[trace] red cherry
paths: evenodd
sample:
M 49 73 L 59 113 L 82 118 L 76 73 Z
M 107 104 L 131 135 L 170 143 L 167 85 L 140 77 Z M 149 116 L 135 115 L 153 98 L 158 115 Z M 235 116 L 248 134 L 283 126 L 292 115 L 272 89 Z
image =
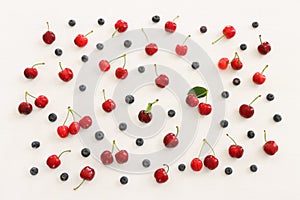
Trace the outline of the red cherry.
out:
M 85 116 L 81 118 L 79 122 L 80 127 L 84 129 L 85 129 L 89 128 L 92 124 L 92 118 L 89 116 Z
M 125 32 L 128 28 L 128 23 L 120 19 L 120 20 L 117 21 L 114 26 L 115 28 L 115 30 L 113 34 L 112 35 L 113 38 L 114 36 L 116 33 L 117 32 L 121 33 Z
M 198 106 L 199 102 L 199 100 L 196 96 L 195 94 L 191 93 L 189 94 L 188 94 L 186 98 L 186 102 L 189 106 L 194 107 Z
M 175 31 L 177 27 L 176 23 L 174 22 L 172 21 L 174 21 L 178 18 L 180 17 L 178 16 L 177 16 L 171 21 L 167 21 L 165 24 L 165 31 L 171 33 L 175 32 Z
M 194 158 L 194 160 L 193 158 L 190 164 L 191 169 L 194 171 L 200 171 L 202 169 L 203 165 L 202 161 L 198 158 Z
M 264 150 L 266 154 L 270 155 L 274 155 L 278 150 L 278 146 L 275 141 L 267 141 L 266 138 L 266 132 L 264 129 L 264 136 L 265 144 L 263 146 L 263 150 Z
M 80 124 L 77 122 L 75 121 L 70 124 L 68 130 L 69 128 L 69 133 L 73 135 L 77 134 L 80 130 Z
M 176 134 L 172 133 L 169 133 L 164 137 L 163 142 L 165 146 L 165 147 L 169 148 L 173 148 L 177 146 L 179 142 L 179 141 L 177 137 L 179 132 L 179 128 L 180 127 L 176 126 Z
M 29 103 L 27 102 L 23 102 L 19 104 L 18 109 L 19 113 L 22 114 L 27 115 L 31 113 L 32 111 L 32 105 Z
M 228 152 L 231 157 L 236 158 L 241 158 L 243 156 L 244 150 L 242 147 L 243 146 L 237 145 L 237 144 L 234 139 L 230 136 L 228 135 L 230 134 L 226 134 L 226 136 L 230 138 L 234 143 L 234 144 L 229 147 Z
M 24 76 L 28 79 L 32 79 L 36 78 L 37 74 L 38 76 L 38 70 L 34 67 L 40 65 L 45 65 L 45 63 L 43 62 L 40 63 L 37 63 L 33 65 L 29 68 L 26 68 L 24 71 Z
M 68 126 L 64 125 L 60 126 L 58 126 L 57 131 L 58 135 L 62 138 L 66 138 L 67 137 L 69 133 L 69 129 Z
M 103 96 L 105 101 L 102 103 L 102 109 L 106 112 L 110 112 L 116 108 L 116 106 L 115 102 L 111 99 L 106 99 L 105 95 L 105 91 L 103 88 Z
M 229 63 L 229 59 L 227 58 L 221 58 L 218 63 L 218 68 L 222 70 L 228 69 L 227 68 Z
M 167 170 L 163 169 L 165 168 L 160 168 L 155 171 L 154 176 L 156 180 L 157 183 L 165 183 L 168 179 L 168 174 L 167 174 L 169 170 L 169 166 L 165 164 L 163 166 L 167 167 Z
M 259 85 L 263 84 L 264 83 L 266 79 L 265 75 L 263 75 L 263 73 L 268 66 L 267 64 L 262 71 L 263 72 L 256 72 L 253 76 L 252 78 L 253 82 Z
M 151 43 L 150 44 L 149 39 L 146 33 L 143 28 L 141 29 L 146 38 L 146 39 L 148 43 L 145 47 L 145 51 L 147 55 L 151 56 L 155 54 L 158 50 L 158 48 L 157 44 L 153 43 Z
M 120 150 L 117 146 L 115 140 L 113 142 L 113 147 L 117 147 L 115 148 L 119 151 L 115 154 L 115 157 L 116 161 L 120 164 L 126 163 L 128 160 L 128 152 L 125 150 Z
M 271 47 L 269 43 L 267 42 L 262 42 L 261 35 L 259 35 L 260 43 L 260 44 L 257 48 L 258 52 L 263 55 L 264 55 L 268 54 L 271 50 Z
M 213 170 L 218 167 L 219 162 L 217 158 L 213 155 L 207 155 L 204 160 L 204 166 L 211 170 Z
M 154 63 L 155 71 L 157 78 L 155 79 L 155 83 L 158 87 L 162 88 L 166 87 L 169 83 L 169 79 L 167 75 L 163 74 L 158 75 L 157 70 L 157 65 L 155 64 Z
M 78 34 L 74 40 L 75 45 L 77 45 L 79 47 L 83 47 L 87 45 L 88 41 L 88 40 L 87 36 L 92 33 L 93 33 L 93 30 L 91 30 L 91 31 L 84 35 L 82 34 Z
M 100 157 L 101 160 L 104 165 L 108 165 L 112 163 L 113 161 L 113 159 L 112 152 L 108 150 L 106 150 L 103 152 L 102 153 Z
M 254 114 L 254 108 L 250 105 L 260 97 L 262 96 L 260 95 L 258 95 L 249 105 L 246 104 L 242 104 L 239 109 L 239 112 L 242 117 L 247 118 L 251 118 Z
M 152 112 L 151 114 L 152 105 L 158 102 L 160 100 L 156 99 L 154 102 L 150 103 L 149 102 L 146 110 L 141 110 L 138 115 L 138 119 L 142 122 L 145 123 L 149 123 L 152 119 Z
M 226 26 L 225 26 L 222 32 L 224 34 L 216 40 L 211 43 L 213 44 L 217 43 L 217 42 L 225 37 L 228 39 L 230 39 L 235 36 L 236 32 L 235 28 L 233 26 L 230 25 Z
M 61 163 L 60 157 L 61 157 L 61 155 L 67 152 L 71 152 L 71 150 L 66 150 L 62 152 L 58 155 L 60 156 L 55 155 L 53 155 L 49 156 L 46 162 L 46 164 L 50 167 L 48 168 L 54 169 L 58 167 Z
M 111 67 L 109 61 L 105 60 L 101 60 L 98 65 L 99 65 L 100 70 L 104 72 L 107 72 L 110 68 Z
M 42 95 L 38 96 L 35 100 L 35 102 L 34 102 L 37 107 L 40 108 L 44 108 L 48 103 L 48 98 L 46 96 Z
M 177 44 L 175 50 L 175 51 L 177 55 L 182 56 L 186 55 L 186 54 L 188 50 L 187 44 L 186 46 L 185 43 L 187 40 L 187 39 L 191 37 L 191 35 L 188 35 L 185 39 L 182 44 Z
M 55 41 L 55 37 L 56 38 L 54 33 L 53 32 L 49 30 L 49 24 L 50 23 L 46 22 L 47 26 L 47 32 L 44 33 L 42 37 L 43 41 L 47 44 L 51 44 Z
M 90 181 L 94 178 L 95 174 L 95 170 L 92 168 L 88 166 L 87 166 L 83 168 L 80 173 L 80 176 L 83 180 L 82 181 L 77 187 L 73 188 L 73 190 L 77 190 L 85 181 Z
M 198 110 L 201 115 L 209 115 L 211 113 L 212 109 L 211 105 L 206 103 L 200 103 L 198 106 Z
M 122 67 L 117 68 L 115 72 L 115 76 L 119 79 L 125 79 L 128 75 L 128 70 L 124 68 L 126 64 L 126 55 L 125 53 L 122 57 L 124 58 L 124 62 Z
M 61 70 L 58 74 L 60 79 L 65 82 L 67 82 L 71 80 L 72 80 L 73 76 L 73 73 L 71 69 L 69 68 L 67 68 L 63 69 L 60 61 L 59 64 Z
M 231 65 L 232 69 L 237 70 L 238 70 L 242 69 L 243 65 L 243 64 L 240 60 L 239 56 L 237 52 L 235 52 L 235 55 L 231 62 Z

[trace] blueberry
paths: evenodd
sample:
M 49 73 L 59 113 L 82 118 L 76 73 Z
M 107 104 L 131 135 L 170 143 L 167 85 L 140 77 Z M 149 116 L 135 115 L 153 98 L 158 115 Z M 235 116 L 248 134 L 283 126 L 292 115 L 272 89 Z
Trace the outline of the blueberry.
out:
M 255 172 L 256 172 L 258 168 L 257 167 L 255 164 L 252 164 L 250 167 L 250 171 Z
M 83 63 L 84 62 L 87 62 L 88 60 L 88 56 L 86 55 L 82 55 L 81 59 Z
M 124 42 L 124 46 L 127 48 L 129 48 L 132 44 L 133 43 L 129 40 L 125 40 Z
M 84 157 L 88 157 L 90 154 L 90 150 L 87 148 L 83 148 L 81 151 L 81 155 Z
M 207 27 L 205 26 L 201 26 L 200 29 L 201 34 L 202 33 L 206 33 L 207 31 Z
M 255 135 L 254 131 L 250 130 L 247 132 L 247 135 L 250 140 L 251 139 L 255 137 Z
M 255 28 L 257 28 L 259 25 L 259 23 L 255 21 L 255 22 L 252 23 L 252 27 Z
M 51 113 L 50 115 L 49 113 L 48 120 L 51 122 L 55 122 L 57 119 L 57 115 L 55 113 Z
M 125 131 L 127 128 L 127 124 L 123 122 L 119 124 L 119 130 L 121 131 Z
M 229 92 L 227 91 L 223 91 L 221 94 L 222 97 L 224 98 L 228 98 L 229 96 Z
M 136 145 L 138 146 L 142 146 L 144 144 L 144 140 L 141 138 L 137 138 L 136 141 Z
M 34 141 L 31 143 L 31 147 L 35 149 L 39 148 L 40 146 L 40 142 L 36 141 Z
M 69 176 L 66 172 L 63 172 L 60 176 L 60 180 L 63 181 L 64 181 L 68 180 Z
M 150 160 L 146 159 L 145 158 L 142 162 L 142 165 L 146 168 L 148 168 L 151 164 Z
M 143 66 L 139 66 L 138 68 L 138 72 L 143 73 L 145 72 L 145 67 Z
M 61 56 L 63 52 L 60 48 L 56 48 L 54 52 L 56 54 L 54 55 Z
M 231 167 L 226 167 L 225 170 L 225 174 L 228 175 L 232 174 L 233 171 Z
M 32 167 L 30 170 L 30 174 L 33 175 L 37 175 L 39 171 L 37 167 Z
M 105 46 L 101 43 L 97 43 L 96 46 L 96 47 L 98 50 L 102 50 L 104 47 Z
M 122 176 L 120 179 L 120 183 L 124 185 L 128 183 L 128 178 L 126 176 Z
M 104 25 L 105 21 L 103 18 L 99 18 L 98 21 L 97 21 L 100 26 Z
M 243 51 L 247 49 L 247 45 L 243 43 L 243 44 L 240 45 L 240 49 Z
M 267 93 L 266 99 L 269 101 L 273 101 L 275 97 L 274 96 L 273 94 L 269 93 L 268 95 Z
M 134 96 L 132 95 L 127 95 L 125 98 L 125 102 L 128 104 L 132 104 L 134 101 Z
M 86 90 L 86 86 L 84 85 L 80 85 L 79 88 L 80 91 L 83 92 Z
M 240 84 L 240 82 L 241 82 L 239 78 L 234 78 L 232 82 L 234 86 L 235 85 L 236 86 Z
M 222 120 L 220 121 L 220 125 L 222 128 L 226 128 L 228 125 L 228 121 L 226 120 Z
M 160 17 L 157 15 L 156 15 L 152 17 L 152 21 L 155 23 L 158 23 L 160 21 Z
M 97 131 L 95 134 L 96 141 L 97 140 L 102 140 L 104 137 L 104 133 L 101 131 Z
M 184 171 L 186 168 L 185 164 L 181 164 L 179 165 L 178 166 L 178 170 L 180 171 Z
M 174 117 L 176 113 L 175 110 L 171 109 L 168 111 L 168 116 L 170 117 Z
M 196 70 L 197 69 L 198 69 L 200 65 L 199 66 L 199 62 L 192 62 L 191 67 Z
M 73 27 L 74 26 L 76 25 L 76 21 L 72 19 L 68 21 L 69 26 Z
M 282 118 L 279 114 L 275 114 L 273 117 L 273 119 L 275 122 L 279 122 L 283 119 Z

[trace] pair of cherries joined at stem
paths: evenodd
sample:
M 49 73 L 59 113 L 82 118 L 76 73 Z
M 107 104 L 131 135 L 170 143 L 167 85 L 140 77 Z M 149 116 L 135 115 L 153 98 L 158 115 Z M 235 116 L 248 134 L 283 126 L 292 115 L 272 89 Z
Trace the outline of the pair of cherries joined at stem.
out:
M 122 164 L 126 163 L 128 160 L 128 152 L 125 150 L 120 150 L 116 144 L 115 140 L 113 140 L 112 148 L 111 151 L 107 150 L 103 151 L 100 156 L 101 162 L 105 165 L 109 165 L 114 162 L 114 158 L 112 154 L 114 151 L 114 149 L 117 149 L 117 153 L 115 154 L 115 158 L 117 162 L 117 163 Z
M 123 65 L 122 67 L 118 67 L 115 72 L 115 74 L 116 78 L 121 79 L 125 79 L 128 75 L 128 71 L 125 67 L 126 63 L 126 54 L 124 54 L 120 56 L 113 59 L 109 61 L 104 59 L 105 60 L 100 60 L 99 64 L 98 64 L 100 69 L 102 72 L 106 72 L 110 70 L 111 66 L 110 63 L 121 58 L 123 58 L 124 62 L 123 60 Z
M 243 65 L 237 52 L 236 51 L 234 57 L 231 61 L 230 64 L 232 68 L 232 69 L 237 70 L 238 70 L 242 69 Z M 218 68 L 222 70 L 226 70 L 229 64 L 229 59 L 225 57 L 223 58 L 221 58 L 218 62 Z
M 69 134 L 74 135 L 76 135 L 80 130 L 80 128 L 86 129 L 90 127 L 92 124 L 92 120 L 90 116 L 86 116 L 82 117 L 75 111 L 70 107 L 68 107 L 68 109 L 66 117 L 62 125 L 58 126 L 57 130 L 57 134 L 62 138 L 66 138 Z M 70 114 L 72 115 L 73 119 L 73 120 L 69 126 L 65 125 L 68 119 Z M 75 115 L 76 115 L 81 118 L 78 123 L 75 118 Z
M 31 103 L 28 102 L 28 98 L 27 97 L 29 96 L 35 99 L 34 103 L 36 107 L 41 108 L 45 108 L 48 103 L 48 99 L 47 97 L 43 95 L 38 95 L 40 96 L 36 97 L 32 95 L 26 91 L 25 94 L 25 101 L 20 103 L 18 107 L 18 110 L 20 114 L 22 114 L 27 115 L 31 113 L 33 108 Z
M 208 115 L 210 114 L 212 110 L 212 106 L 208 103 L 207 104 L 207 100 L 208 90 L 207 89 L 202 87 L 196 86 L 189 91 L 185 101 L 190 107 L 194 107 L 198 106 L 198 111 L 200 115 Z M 202 98 L 205 97 L 205 102 L 203 102 L 199 103 L 199 98 Z

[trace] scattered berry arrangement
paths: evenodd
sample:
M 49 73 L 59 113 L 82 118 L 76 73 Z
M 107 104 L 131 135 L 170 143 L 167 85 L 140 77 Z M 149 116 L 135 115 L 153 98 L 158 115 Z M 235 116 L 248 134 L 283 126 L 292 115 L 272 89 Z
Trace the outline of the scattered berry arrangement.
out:
M 205 137 L 203 143 L 198 155 L 191 159 L 189 165 L 181 163 L 176 167 L 180 172 L 184 172 L 188 166 L 192 171 L 197 172 L 201 171 L 203 166 L 209 170 L 215 170 L 220 164 L 213 147 Z M 79 133 L 81 129 L 87 129 L 92 126 L 93 120 L 89 115 L 82 116 L 68 105 L 66 116 L 63 122 L 56 128 L 57 136 L 61 138 L 66 138 Z M 208 90 L 202 86 L 195 86 L 186 92 L 185 103 L 191 108 L 196 109 L 200 116 L 204 117 L 213 113 L 213 105 L 209 102 Z M 126 149 L 121 149 L 113 139 L 111 148 L 104 151 L 99 155 L 102 165 L 110 165 L 115 161 L 120 165 L 126 164 L 130 157 Z M 126 60 L 127 54 L 123 54 L 110 60 L 101 59 L 96 67 L 104 74 L 113 69 L 112 62 L 121 59 L 123 60 L 123 66 L 115 69 L 114 74 L 116 79 L 123 80 L 127 78 L 129 72 L 126 68 Z M 18 109 L 19 113 L 23 115 L 28 115 L 32 112 L 33 107 L 29 100 L 33 99 L 35 107 L 42 109 L 46 107 L 49 102 L 48 98 L 44 95 L 40 95 L 36 97 L 26 91 L 24 101 L 19 104 Z M 230 66 L 235 73 L 244 67 L 243 60 L 236 51 L 231 59 L 224 57 L 220 58 L 216 64 L 221 73 Z M 181 129 L 178 125 L 174 125 L 174 132 L 167 133 L 163 138 L 162 142 L 165 147 L 169 149 L 176 148 L 180 142 L 178 135 L 181 134 Z M 159 103 L 159 99 L 153 99 L 153 102 L 145 102 L 145 109 L 140 110 L 137 117 L 140 122 L 146 125 L 152 122 L 152 107 Z M 159 65 L 153 63 L 153 70 L 157 76 L 152 84 L 161 89 L 168 87 L 171 80 L 168 74 L 160 73 Z M 241 104 L 238 111 L 241 118 L 246 120 L 254 116 L 254 107 L 251 105 L 263 95 L 258 94 L 250 103 Z M 228 155 L 233 159 L 239 159 L 243 157 L 244 151 L 243 147 L 234 140 L 232 136 L 225 134 L 233 143 L 228 148 Z M 72 189 L 77 190 L 84 182 L 93 180 L 98 167 L 85 166 L 81 171 L 79 175 L 82 180 L 78 185 Z M 159 50 L 157 43 L 149 38 L 146 29 L 140 28 L 146 40 L 144 51 L 146 55 L 151 56 L 155 55 Z M 157 183 L 164 183 L 168 181 L 169 177 L 168 172 L 173 169 L 166 162 L 162 167 L 154 171 L 154 177 Z M 278 146 L 276 142 L 272 140 L 267 140 L 267 132 L 264 130 L 264 143 L 261 148 L 266 154 L 272 156 L 278 151 Z M 58 168 L 61 163 L 61 156 L 70 153 L 72 150 L 64 150 L 58 155 L 54 154 L 48 157 L 45 162 L 48 167 L 52 169 Z M 112 98 L 107 98 L 105 89 L 102 89 L 103 99 L 101 105 L 101 109 L 107 113 L 113 112 L 116 108 L 117 104 Z M 66 83 L 72 80 L 74 76 L 72 69 L 64 66 L 60 61 L 58 65 L 61 70 L 58 74 L 58 78 L 62 81 Z M 183 57 L 189 53 L 189 48 L 186 43 L 192 36 L 188 35 L 181 43 L 177 43 L 173 52 L 178 56 Z M 214 45 L 224 38 L 229 39 L 233 38 L 238 31 L 232 26 L 228 25 L 223 28 L 221 36 L 211 43 Z M 26 68 L 23 73 L 26 79 L 35 79 L 38 75 L 38 71 L 37 67 L 42 67 L 45 63 L 41 62 Z M 261 35 L 258 35 L 259 43 L 257 47 L 257 53 L 265 57 L 271 50 L 271 46 L 269 42 L 263 41 Z M 265 65 L 260 72 L 254 73 L 250 79 L 257 85 L 262 85 L 266 82 L 265 70 L 269 68 L 269 65 Z M 56 38 L 55 33 L 50 30 L 49 22 L 46 22 L 47 30 L 42 36 L 42 41 L 48 45 L 54 45 Z M 128 28 L 128 23 L 120 19 L 113 25 L 114 31 L 111 37 L 126 32 Z M 88 36 L 94 31 L 92 30 L 85 35 L 79 34 L 73 39 L 73 43 L 80 48 L 85 48 L 88 42 Z M 178 15 L 172 20 L 165 22 L 163 29 L 169 34 L 175 33 L 177 26 L 175 20 L 180 17 Z M 81 149 L 80 153 L 83 158 L 89 157 L 91 153 L 90 148 L 86 147 Z M 124 98 L 124 102 L 129 105 L 134 103 L 135 99 L 133 95 L 129 94 Z M 104 132 L 98 131 L 93 135 L 96 141 L 101 141 L 105 136 Z M 212 153 L 205 155 L 203 161 L 201 153 L 205 144 L 209 147 Z M 141 137 L 135 139 L 135 144 L 140 148 L 145 144 L 145 139 Z M 59 119 L 55 113 L 51 113 L 47 115 L 49 122 L 54 122 Z M 59 175 L 60 181 L 66 181 L 70 178 L 68 172 L 64 172 Z M 119 181 L 121 185 L 126 185 L 130 181 L 126 175 L 120 177 Z M 119 131 L 127 131 L 127 125 L 124 121 L 118 124 Z M 173 109 L 169 109 L 166 114 L 170 118 L 176 117 L 177 112 Z M 34 176 L 37 175 L 40 170 L 35 166 L 30 168 L 29 173 Z M 220 95 L 224 100 L 230 98 L 230 91 L 223 91 Z M 226 128 L 229 124 L 228 120 L 224 119 L 219 122 L 220 127 Z M 272 118 L 274 122 L 279 122 L 283 119 L 280 114 L 275 114 Z M 241 84 L 241 78 L 236 77 L 232 81 L 232 85 L 237 86 Z M 229 166 L 224 168 L 225 175 L 231 175 L 234 170 Z M 125 40 L 122 45 L 126 48 L 132 47 L 132 40 Z M 143 167 L 148 168 L 151 164 L 150 159 L 144 159 L 142 162 Z M 41 145 L 39 141 L 32 141 L 31 146 L 34 149 L 38 149 Z M 63 50 L 57 47 L 53 53 L 58 57 L 63 54 Z M 161 20 L 160 16 L 154 15 L 151 19 L 153 23 L 159 23 Z M 246 134 L 249 139 L 253 139 L 256 135 L 254 131 L 250 130 Z M 275 100 L 274 94 L 270 93 L 265 97 L 268 102 Z M 206 26 L 202 25 L 199 29 L 201 34 L 206 34 L 208 30 Z M 200 66 L 199 62 L 191 62 L 192 69 L 197 70 Z M 249 168 L 251 172 L 255 172 L 259 169 L 256 164 L 252 164 Z M 67 22 L 70 27 L 77 25 L 75 19 L 71 19 Z M 97 43 L 95 46 L 97 50 L 101 51 L 105 46 L 101 43 Z M 89 61 L 88 55 L 82 55 L 80 60 L 84 63 Z M 241 51 L 246 51 L 248 47 L 244 42 L 239 47 Z M 99 18 L 97 22 L 99 26 L 103 26 L 105 22 L 104 18 Z M 142 74 L 146 70 L 144 66 L 139 66 L 137 70 Z M 86 85 L 79 85 L 79 91 L 83 92 L 87 89 Z M 254 28 L 258 28 L 258 22 L 254 22 L 250 25 Z M 71 123 L 67 124 L 71 116 Z

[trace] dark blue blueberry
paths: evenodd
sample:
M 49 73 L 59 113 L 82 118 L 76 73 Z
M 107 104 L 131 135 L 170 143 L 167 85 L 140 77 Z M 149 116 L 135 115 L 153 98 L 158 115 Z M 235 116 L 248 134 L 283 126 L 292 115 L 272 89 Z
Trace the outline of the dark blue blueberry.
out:
M 252 23 L 252 27 L 255 28 L 257 28 L 259 25 L 259 23 L 255 21 L 255 22 Z
M 96 46 L 96 47 L 98 50 L 102 50 L 104 47 L 105 46 L 101 43 L 97 43 Z
M 90 154 L 90 150 L 87 148 L 83 148 L 81 151 L 81 155 L 84 157 L 88 157 Z
M 63 181 L 64 181 L 68 180 L 69 176 L 66 172 L 63 172 L 60 176 L 60 180 Z
M 232 82 L 234 86 L 235 85 L 236 86 L 240 84 L 240 82 L 241 82 L 239 78 L 234 78 Z
M 131 47 L 132 43 L 130 40 L 125 40 L 124 43 L 124 47 L 128 48 Z
M 273 117 L 273 120 L 276 122 L 280 122 L 282 119 L 281 115 L 277 114 L 276 113 Z
M 255 172 L 258 170 L 257 166 L 254 164 L 253 163 L 250 167 L 250 171 Z
M 37 175 L 39 171 L 37 167 L 32 167 L 30 170 L 30 174 L 34 176 L 35 175 Z
M 55 122 L 57 119 L 57 115 L 55 113 L 51 113 L 50 115 L 49 113 L 48 120 L 51 122 Z
M 220 121 L 220 125 L 222 128 L 226 128 L 228 125 L 228 121 L 226 120 L 222 120 Z
M 223 91 L 221 94 L 222 97 L 224 98 L 228 98 L 229 96 L 229 92 L 227 91 Z
M 35 149 L 39 148 L 40 146 L 40 142 L 38 141 L 34 141 L 31 143 L 31 147 Z
M 141 138 L 137 138 L 136 141 L 136 145 L 138 146 L 142 146 L 144 144 L 144 140 Z
M 206 33 L 207 31 L 207 27 L 205 26 L 201 26 L 200 29 L 201 34 L 202 33 Z
M 145 158 L 142 162 L 142 165 L 146 168 L 148 168 L 151 164 L 150 160 L 146 159 Z
M 54 53 L 55 53 L 56 56 L 61 56 L 63 52 L 60 48 L 56 48 Z
M 97 140 L 102 140 L 104 137 L 104 133 L 101 131 L 97 131 L 95 134 L 96 141 Z
M 243 51 L 247 49 L 247 45 L 243 43 L 243 44 L 240 45 L 240 49 Z
M 251 139 L 255 137 L 255 135 L 254 131 L 250 130 L 247 132 L 247 135 L 250 140 Z
M 186 167 L 186 165 L 185 164 L 182 164 L 178 165 L 178 170 L 181 171 L 185 171 Z
M 268 95 L 267 93 L 266 99 L 269 101 L 273 101 L 275 97 L 274 96 L 273 94 L 269 93 Z
M 83 55 L 81 58 L 82 62 L 87 62 L 88 60 L 88 56 L 87 55 Z
M 125 102 L 128 104 L 132 104 L 134 101 L 134 96 L 132 95 L 127 95 L 125 98 Z
M 76 25 L 76 21 L 72 19 L 71 18 L 68 22 L 69 26 L 70 26 L 72 27 Z
M 175 110 L 171 109 L 168 111 L 168 116 L 170 117 L 174 117 L 176 113 Z
M 86 90 L 86 86 L 84 85 L 80 85 L 79 88 L 80 91 L 83 92 Z
M 100 26 L 104 25 L 105 21 L 103 18 L 99 18 L 98 21 L 97 21 Z
M 193 62 L 191 65 L 192 68 L 196 70 L 197 69 L 198 69 L 200 65 L 199 66 L 199 62 Z
M 125 131 L 127 128 L 127 124 L 123 122 L 119 124 L 119 130 L 121 131 Z
M 139 66 L 138 68 L 138 72 L 143 73 L 145 72 L 145 67 L 143 66 Z
M 155 23 L 158 23 L 160 21 L 160 17 L 157 15 L 156 15 L 152 17 L 152 21 Z
M 127 184 L 128 182 L 128 178 L 126 176 L 122 176 L 120 179 L 120 183 L 123 185 Z
M 225 170 L 225 174 L 227 175 L 231 175 L 233 171 L 231 167 L 226 167 Z

